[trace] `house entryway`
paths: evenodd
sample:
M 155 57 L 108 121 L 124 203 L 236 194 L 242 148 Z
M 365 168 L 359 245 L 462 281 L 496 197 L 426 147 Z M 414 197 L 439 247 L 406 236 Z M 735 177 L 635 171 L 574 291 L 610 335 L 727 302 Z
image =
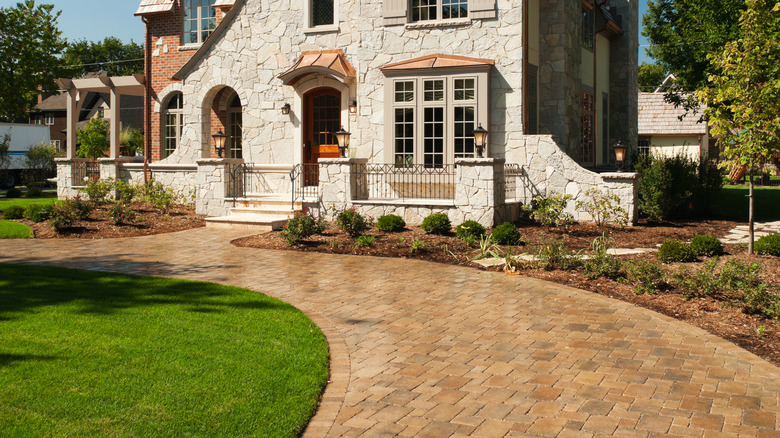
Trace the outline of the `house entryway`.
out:
M 303 181 L 306 186 L 318 185 L 318 177 L 317 164 L 320 158 L 339 158 L 339 152 L 335 134 L 341 127 L 341 92 L 329 87 L 321 87 L 310 91 L 304 95 L 303 101 L 302 146 L 302 161 L 304 169 L 311 168 L 312 172 L 303 172 Z

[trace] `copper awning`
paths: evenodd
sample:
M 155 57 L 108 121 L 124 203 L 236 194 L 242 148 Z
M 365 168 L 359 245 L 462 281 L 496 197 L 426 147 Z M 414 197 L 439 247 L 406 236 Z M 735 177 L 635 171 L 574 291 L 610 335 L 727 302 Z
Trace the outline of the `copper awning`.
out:
M 335 77 L 342 81 L 347 78 L 354 78 L 356 74 L 355 70 L 346 59 L 344 53 L 340 50 L 330 50 L 328 51 L 311 51 L 303 52 L 299 58 L 293 66 L 278 76 L 282 80 L 285 85 L 293 85 L 302 77 L 311 73 L 324 73 Z
M 142 15 L 158 13 L 165 12 L 169 12 L 173 10 L 174 4 L 174 0 L 142 0 L 142 1 L 138 9 L 134 15 Z
M 391 72 L 413 70 L 442 68 L 455 69 L 488 69 L 494 65 L 494 61 L 489 59 L 470 58 L 461 56 L 440 54 L 433 54 L 399 62 L 387 64 L 379 69 L 384 72 Z

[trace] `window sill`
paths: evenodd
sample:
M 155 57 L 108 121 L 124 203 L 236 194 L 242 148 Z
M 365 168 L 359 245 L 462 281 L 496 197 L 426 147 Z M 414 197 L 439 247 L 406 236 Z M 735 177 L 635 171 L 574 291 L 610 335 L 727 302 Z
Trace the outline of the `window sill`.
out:
M 327 33 L 338 32 L 340 27 L 336 24 L 332 25 L 325 25 L 313 27 L 304 28 L 303 31 L 304 34 L 312 34 Z
M 447 27 L 468 26 L 472 24 L 472 18 L 458 18 L 460 19 L 441 20 L 437 20 L 423 21 L 411 23 L 406 24 L 406 29 L 419 29 L 434 28 Z
M 190 43 L 192 44 L 188 44 L 182 45 L 178 47 L 178 51 L 189 51 L 198 50 L 202 45 L 202 43 Z

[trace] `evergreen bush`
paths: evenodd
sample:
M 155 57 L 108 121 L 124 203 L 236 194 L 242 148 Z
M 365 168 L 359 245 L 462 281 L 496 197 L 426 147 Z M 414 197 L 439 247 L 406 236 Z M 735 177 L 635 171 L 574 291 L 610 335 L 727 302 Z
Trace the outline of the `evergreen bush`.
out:
M 12 205 L 8 207 L 3 211 L 3 219 L 11 220 L 16 219 L 22 219 L 24 216 L 25 208 L 19 205 Z
M 696 255 L 709 257 L 721 255 L 723 252 L 723 244 L 719 239 L 711 235 L 695 235 L 692 239 L 690 246 Z
M 421 227 L 426 233 L 431 234 L 443 235 L 451 231 L 452 227 L 450 220 L 446 213 L 434 213 L 424 218 Z
M 491 235 L 493 242 L 500 245 L 519 245 L 522 238 L 520 232 L 512 223 L 506 222 L 497 226 L 492 230 Z
M 658 251 L 657 256 L 659 260 L 665 263 L 673 263 L 678 262 L 683 263 L 688 262 L 692 262 L 696 260 L 696 255 L 690 245 L 677 239 L 666 239 L 661 245 Z
M 486 231 L 485 227 L 478 222 L 473 220 L 469 220 L 456 227 L 456 236 L 460 239 L 464 241 L 473 241 L 485 236 Z
M 764 236 L 760 237 L 755 243 L 754 250 L 757 254 L 767 255 L 780 256 L 780 234 L 771 234 Z
M 378 218 L 376 225 L 377 229 L 384 232 L 398 232 L 403 230 L 406 226 L 406 224 L 402 217 L 395 215 L 389 214 L 391 215 L 384 215 Z

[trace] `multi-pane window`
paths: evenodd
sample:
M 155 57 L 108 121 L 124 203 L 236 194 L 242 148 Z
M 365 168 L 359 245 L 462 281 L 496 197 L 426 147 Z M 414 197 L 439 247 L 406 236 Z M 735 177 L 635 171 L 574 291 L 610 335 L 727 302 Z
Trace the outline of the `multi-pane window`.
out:
M 54 114 L 50 113 L 46 113 L 45 116 L 45 124 L 50 126 L 53 125 L 54 125 L 55 119 Z
M 638 137 L 638 152 L 640 156 L 648 157 L 650 154 L 651 141 L 650 137 Z
M 475 157 L 474 132 L 477 122 L 477 80 L 473 77 L 448 78 L 425 78 L 397 80 L 392 83 L 393 97 L 393 131 L 394 152 L 393 161 L 397 167 L 408 167 L 416 163 L 431 168 L 439 168 L 457 158 Z
M 180 141 L 183 122 L 183 97 L 182 93 L 176 93 L 169 100 L 163 115 L 164 124 L 163 129 L 163 144 L 162 157 L 165 158 L 175 151 Z
M 183 0 L 184 18 L 184 29 L 183 34 L 184 44 L 193 44 L 202 43 L 209 36 L 216 26 L 216 10 L 212 6 L 216 0 Z
M 468 18 L 468 0 L 411 0 L 410 7 L 411 16 L 410 18 L 412 22 L 436 20 L 439 19 L 447 19 Z
M 582 11 L 582 46 L 589 50 L 593 50 L 594 45 L 595 31 L 595 16 L 594 9 L 587 9 Z
M 594 164 L 595 153 L 594 148 L 594 123 L 595 119 L 594 106 L 594 97 L 592 93 L 586 92 L 582 92 L 582 109 L 581 113 L 582 121 L 581 152 L 581 164 Z
M 57 151 L 61 151 L 62 150 L 61 145 L 61 141 L 59 140 L 53 140 L 52 139 L 51 144 Z
M 228 109 L 228 145 L 227 145 L 229 158 L 243 158 L 242 149 L 242 108 L 239 96 L 235 96 L 232 101 Z
M 311 0 L 311 27 L 326 25 L 334 25 L 334 0 Z

